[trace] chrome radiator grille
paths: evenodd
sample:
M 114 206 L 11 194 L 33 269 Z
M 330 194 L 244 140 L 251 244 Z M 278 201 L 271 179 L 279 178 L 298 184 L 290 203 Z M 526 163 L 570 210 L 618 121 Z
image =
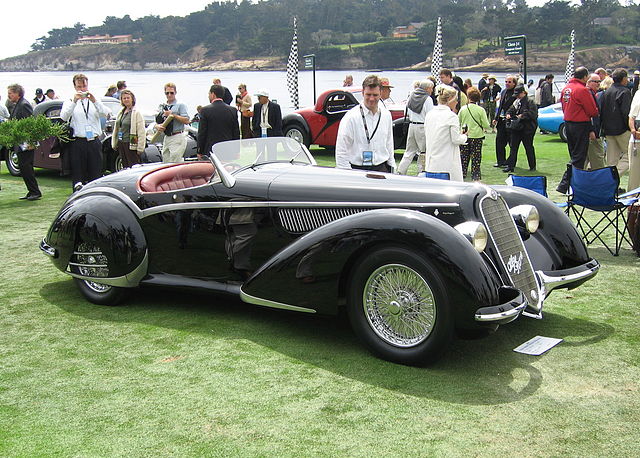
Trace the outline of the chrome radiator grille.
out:
M 482 199 L 480 206 L 484 222 L 498 252 L 502 265 L 508 274 L 513 286 L 521 290 L 532 307 L 538 308 L 539 298 L 539 290 L 535 275 L 527 253 L 514 221 L 503 199 L 499 196 L 495 199 L 487 197 Z
M 369 210 L 366 208 L 282 208 L 278 210 L 278 215 L 281 225 L 288 231 L 295 233 L 305 233 L 311 231 L 331 222 L 354 214 Z

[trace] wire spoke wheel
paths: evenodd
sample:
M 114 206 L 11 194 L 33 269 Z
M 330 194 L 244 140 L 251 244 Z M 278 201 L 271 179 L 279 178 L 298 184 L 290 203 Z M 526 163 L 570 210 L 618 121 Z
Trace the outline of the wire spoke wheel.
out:
M 422 343 L 430 334 L 436 321 L 436 311 L 434 294 L 425 279 L 414 270 L 404 265 L 393 264 L 382 266 L 374 271 L 366 282 L 363 293 L 363 303 L 365 315 L 371 327 L 380 338 L 392 345 L 400 347 L 410 347 Z
M 444 352 L 453 337 L 454 321 L 445 285 L 439 266 L 433 264 L 418 251 L 396 246 L 383 246 L 364 253 L 354 263 L 354 268 L 349 279 L 347 309 L 350 321 L 355 333 L 372 352 L 387 360 L 404 364 L 424 364 L 435 360 Z

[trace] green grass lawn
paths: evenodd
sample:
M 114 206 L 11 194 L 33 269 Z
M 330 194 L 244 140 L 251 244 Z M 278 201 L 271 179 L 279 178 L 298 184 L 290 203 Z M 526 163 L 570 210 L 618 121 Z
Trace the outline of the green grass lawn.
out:
M 56 270 L 37 246 L 70 191 L 70 182 L 51 171 L 37 171 L 44 198 L 36 203 L 17 200 L 26 193 L 21 178 L 10 177 L 3 166 L 0 197 L 0 457 L 65 456 L 533 456 L 637 456 L 640 415 L 640 329 L 639 323 L 640 260 L 626 247 L 617 259 L 597 244 L 589 250 L 603 265 L 598 276 L 578 289 L 554 291 L 545 304 L 544 320 L 520 319 L 479 340 L 456 340 L 442 360 L 426 368 L 406 367 L 378 360 L 357 342 L 344 317 L 318 317 L 259 308 L 226 297 L 173 291 L 139 290 L 122 307 L 102 307 L 85 302 L 69 277 Z M 561 200 L 554 190 L 568 156 L 565 143 L 550 135 L 536 137 L 539 172 L 548 176 L 550 197 Z M 565 341 L 541 357 L 513 353 L 514 347 L 537 335 L 561 338 Z M 494 168 L 493 135 L 488 135 L 482 169 L 484 182 L 495 184 L 504 182 L 505 174 Z M 333 164 L 333 155 L 323 150 L 313 150 L 321 164 Z M 523 150 L 519 164 L 527 166 Z

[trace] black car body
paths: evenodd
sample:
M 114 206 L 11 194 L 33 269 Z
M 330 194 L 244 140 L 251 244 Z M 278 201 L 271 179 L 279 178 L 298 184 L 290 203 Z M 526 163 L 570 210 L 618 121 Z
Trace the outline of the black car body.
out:
M 599 265 L 589 254 L 569 218 L 548 199 L 521 188 L 460 183 L 431 179 L 319 167 L 304 146 L 289 138 L 263 138 L 220 143 L 213 147 L 211 162 L 137 166 L 92 182 L 67 200 L 40 246 L 60 270 L 73 276 L 84 295 L 94 303 L 113 304 L 121 300 L 128 288 L 144 285 L 191 287 L 238 295 L 244 302 L 302 312 L 332 314 L 345 305 L 355 331 L 375 354 L 401 363 L 417 363 L 436 357 L 447 345 L 454 329 L 494 329 L 524 314 L 541 318 L 543 302 L 552 288 L 574 288 L 597 273 Z

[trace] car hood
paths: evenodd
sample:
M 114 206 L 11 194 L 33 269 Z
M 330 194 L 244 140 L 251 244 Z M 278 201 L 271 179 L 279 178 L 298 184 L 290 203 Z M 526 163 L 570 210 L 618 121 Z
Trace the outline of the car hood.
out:
M 462 196 L 473 196 L 487 193 L 485 185 L 456 182 L 357 170 L 345 170 L 315 166 L 292 166 L 285 172 L 274 177 L 269 188 L 269 199 L 273 201 L 336 202 L 369 202 L 408 203 L 423 202 L 446 203 L 459 203 Z

